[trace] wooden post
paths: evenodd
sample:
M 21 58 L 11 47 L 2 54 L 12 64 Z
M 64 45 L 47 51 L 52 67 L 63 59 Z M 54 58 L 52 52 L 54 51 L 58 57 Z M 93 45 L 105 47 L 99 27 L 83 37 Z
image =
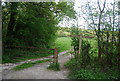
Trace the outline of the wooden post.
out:
M 58 48 L 54 48 L 54 61 L 52 62 L 57 63 L 58 63 Z
M 82 40 L 82 33 L 79 38 L 79 47 L 78 54 L 82 53 L 81 52 Z
M 79 38 L 79 45 L 78 54 L 80 54 L 82 46 L 82 38 L 94 38 L 90 36 L 84 36 L 81 34 L 79 35 L 70 35 L 70 37 L 75 37 Z

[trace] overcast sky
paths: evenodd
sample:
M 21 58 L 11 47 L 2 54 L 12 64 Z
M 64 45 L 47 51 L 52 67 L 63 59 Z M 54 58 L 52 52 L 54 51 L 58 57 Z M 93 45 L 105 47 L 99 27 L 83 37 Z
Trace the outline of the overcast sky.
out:
M 74 8 L 77 13 L 81 11 L 79 7 L 82 5 L 86 4 L 88 2 L 86 1 L 90 2 L 92 2 L 96 3 L 92 6 L 97 6 L 97 0 L 80 0 L 75 0 L 75 4 Z M 65 18 L 64 21 L 58 24 L 62 27 L 69 27 L 73 26 L 69 23 L 75 23 L 73 24 L 78 23 L 74 21 L 70 21 L 68 22 Z M 82 18 L 78 18 L 79 24 L 78 24 L 80 28 L 86 28 L 86 24 L 84 19 Z M 100 0 L 100 4 L 102 8 L 104 1 L 104 0 Z M 110 3 L 115 1 L 113 0 L 106 0 L 106 3 Z M 116 1 L 118 0 L 115 0 Z

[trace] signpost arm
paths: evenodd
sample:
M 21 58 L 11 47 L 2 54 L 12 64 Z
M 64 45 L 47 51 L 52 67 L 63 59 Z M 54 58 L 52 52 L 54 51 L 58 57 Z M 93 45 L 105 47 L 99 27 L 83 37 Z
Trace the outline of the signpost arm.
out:
M 70 37 L 75 37 L 79 38 L 79 43 L 78 54 L 82 53 L 81 52 L 82 44 L 82 38 L 94 38 L 89 36 L 84 36 L 81 34 L 79 35 L 70 35 Z

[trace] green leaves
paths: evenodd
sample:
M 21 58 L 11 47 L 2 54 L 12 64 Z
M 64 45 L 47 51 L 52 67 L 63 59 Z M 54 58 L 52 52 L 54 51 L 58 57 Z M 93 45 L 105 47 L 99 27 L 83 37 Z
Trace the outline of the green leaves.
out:
M 14 27 L 12 26 L 12 33 L 8 34 L 11 35 L 7 37 L 8 39 L 19 40 L 17 43 L 16 42 L 16 46 L 18 42 L 22 45 L 25 44 L 24 46 L 29 46 L 46 47 L 50 47 L 53 42 L 54 44 L 54 40 L 56 37 L 56 33 L 57 29 L 56 25 L 58 24 L 60 16 L 62 19 L 62 15 L 71 17 L 71 12 L 70 14 L 69 11 L 70 9 L 70 12 L 73 11 L 73 5 L 71 4 L 67 4 L 67 2 L 62 2 L 57 4 L 54 2 L 50 2 L 30 3 L 20 2 L 18 3 L 11 3 L 7 4 L 7 2 L 5 6 L 3 6 L 4 14 L 3 13 L 4 22 L 4 26 L 3 24 L 4 33 L 8 33 L 6 32 L 9 31 L 11 27 L 8 26 L 8 23 L 11 22 L 7 20 L 9 20 L 9 15 L 13 15 L 9 12 L 12 11 L 18 13 L 16 14 L 15 15 L 15 20 L 13 20 L 15 24 L 14 23 Z M 13 10 L 12 8 L 8 9 L 11 6 L 13 6 L 13 8 L 17 8 Z M 11 40 L 11 42 L 10 44 L 14 44 L 12 42 L 14 42 L 15 45 L 15 42 Z M 10 42 L 3 40 L 6 42 Z M 7 16 L 7 18 L 4 17 Z M 5 37 L 7 36 L 5 35 L 4 35 Z M 8 14 L 5 13 L 7 12 Z M 12 35 L 12 39 L 11 37 Z M 12 4 L 14 5 L 11 5 Z

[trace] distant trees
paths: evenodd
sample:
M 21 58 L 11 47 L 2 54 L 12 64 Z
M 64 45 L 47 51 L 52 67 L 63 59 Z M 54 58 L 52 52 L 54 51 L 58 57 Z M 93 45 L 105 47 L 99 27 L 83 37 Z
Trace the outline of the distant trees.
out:
M 54 2 L 41 2 L 37 3 L 23 2 L 8 2 L 10 3 L 5 2 L 2 6 L 2 14 L 3 22 L 2 20 L 3 28 L 3 41 L 5 45 L 12 45 L 25 46 L 29 46 L 46 47 L 50 47 L 54 40 L 58 22 L 65 16 L 72 18 L 74 17 L 74 13 L 75 13 L 73 8 L 73 4 L 71 3 L 68 4 L 67 2 L 59 2 L 58 4 Z

